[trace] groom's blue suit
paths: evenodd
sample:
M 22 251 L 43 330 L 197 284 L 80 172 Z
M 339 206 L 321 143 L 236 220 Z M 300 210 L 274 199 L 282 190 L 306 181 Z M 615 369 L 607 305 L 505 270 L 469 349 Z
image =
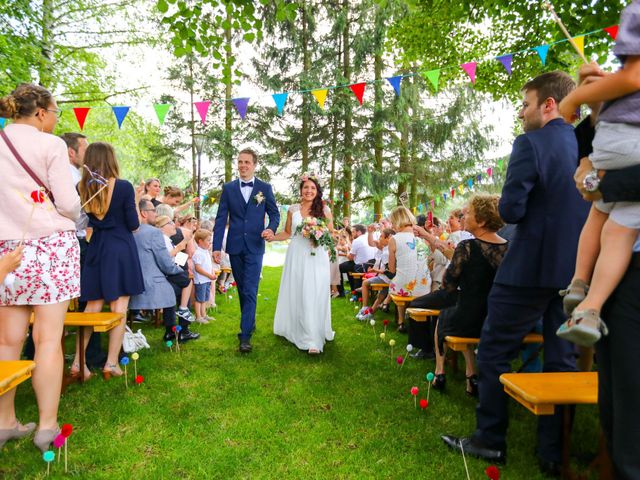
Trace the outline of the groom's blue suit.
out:
M 241 310 L 241 330 L 238 336 L 241 342 L 249 341 L 255 327 L 255 316 L 258 288 L 266 242 L 260 237 L 266 227 L 275 233 L 280 221 L 280 216 L 271 185 L 254 177 L 254 187 L 247 203 L 240 190 L 240 180 L 235 180 L 224 185 L 215 222 L 213 245 L 213 251 L 221 251 L 227 220 L 229 224 L 225 252 L 229 254 L 233 275 L 238 288 Z M 269 216 L 269 224 L 265 227 L 265 215 Z M 259 204 L 256 198 L 261 195 L 263 199 Z

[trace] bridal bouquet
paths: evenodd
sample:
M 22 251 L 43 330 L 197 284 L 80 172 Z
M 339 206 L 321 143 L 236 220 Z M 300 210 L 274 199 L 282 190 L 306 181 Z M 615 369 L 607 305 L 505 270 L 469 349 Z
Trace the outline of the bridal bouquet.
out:
M 323 246 L 329 254 L 331 262 L 336 262 L 336 252 L 333 238 L 324 220 L 313 217 L 305 217 L 297 228 L 295 232 L 310 240 L 314 247 Z M 311 251 L 311 255 L 315 255 L 315 251 Z

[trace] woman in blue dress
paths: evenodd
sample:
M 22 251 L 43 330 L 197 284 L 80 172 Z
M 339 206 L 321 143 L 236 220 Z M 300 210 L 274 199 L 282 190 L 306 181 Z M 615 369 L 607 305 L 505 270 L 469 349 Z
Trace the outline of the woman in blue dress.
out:
M 81 301 L 87 301 L 85 312 L 100 312 L 105 302 L 110 304 L 110 311 L 124 314 L 122 322 L 109 332 L 109 345 L 107 359 L 103 369 L 103 378 L 108 379 L 112 376 L 121 376 L 122 372 L 118 365 L 118 356 L 122 345 L 126 313 L 130 297 L 144 292 L 144 284 L 136 245 L 132 232 L 139 227 L 136 192 L 129 181 L 119 179 L 119 167 L 112 146 L 106 143 L 96 142 L 88 147 L 85 154 L 85 167 L 78 188 L 82 203 L 89 218 L 89 225 L 93 230 L 81 275 Z M 83 373 L 85 380 L 92 375 L 86 367 L 84 372 L 79 372 L 79 349 L 77 348 L 71 374 L 77 376 Z M 87 344 L 90 335 L 84 337 Z

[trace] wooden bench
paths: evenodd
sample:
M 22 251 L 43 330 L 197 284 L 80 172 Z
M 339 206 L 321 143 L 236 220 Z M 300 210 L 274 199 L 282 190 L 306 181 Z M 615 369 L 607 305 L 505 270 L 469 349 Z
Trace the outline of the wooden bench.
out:
M 426 322 L 433 317 L 439 316 L 441 310 L 418 308 L 408 308 L 406 311 L 410 318 L 417 322 Z
M 35 362 L 31 361 L 0 361 L 0 396 L 14 388 L 31 377 L 31 373 L 35 366 Z
M 448 348 L 454 351 L 465 351 L 471 346 L 479 344 L 480 340 L 479 338 L 474 338 L 450 336 L 445 336 L 445 343 Z M 525 336 L 522 342 L 524 344 L 543 343 L 543 335 L 535 333 L 530 333 Z
M 232 274 L 232 269 L 229 267 L 222 267 L 221 270 L 221 272 L 230 274 L 231 272 Z
M 597 404 L 598 398 L 598 379 L 597 372 L 549 372 L 545 373 L 508 373 L 500 376 L 500 381 L 504 386 L 505 392 L 535 415 L 553 415 L 557 406 L 563 407 L 563 438 L 562 461 L 562 478 L 576 478 L 570 467 L 569 459 L 571 436 L 571 415 L 570 406 L 576 404 Z M 608 469 L 609 461 L 601 438 L 600 452 L 589 468 L 602 467 L 600 478 L 607 478 L 605 473 Z
M 384 283 L 373 283 L 368 285 L 369 289 L 373 292 L 379 292 L 389 287 L 389 285 Z
M 119 313 L 103 312 L 90 313 L 82 312 L 67 312 L 65 318 L 64 327 L 91 327 L 94 332 L 108 332 L 117 326 L 125 316 Z M 81 383 L 85 382 L 83 374 L 85 366 L 84 329 L 78 328 L 80 374 L 77 379 Z M 72 381 L 66 381 L 63 377 L 63 390 Z M 62 338 L 63 353 L 64 351 L 64 332 Z M 32 315 L 30 321 L 32 324 L 35 316 Z
M 402 296 L 391 294 L 391 299 L 396 306 L 396 321 L 399 325 L 400 321 L 400 314 L 406 307 L 409 303 L 416 298 L 413 296 Z

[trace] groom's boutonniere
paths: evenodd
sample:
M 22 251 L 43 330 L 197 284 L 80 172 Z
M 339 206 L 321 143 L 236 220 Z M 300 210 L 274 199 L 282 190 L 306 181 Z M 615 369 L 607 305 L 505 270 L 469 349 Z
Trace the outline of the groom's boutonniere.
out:
M 255 200 L 257 205 L 259 205 L 263 202 L 265 198 L 262 192 L 260 191 L 259 193 L 254 196 L 254 200 Z

